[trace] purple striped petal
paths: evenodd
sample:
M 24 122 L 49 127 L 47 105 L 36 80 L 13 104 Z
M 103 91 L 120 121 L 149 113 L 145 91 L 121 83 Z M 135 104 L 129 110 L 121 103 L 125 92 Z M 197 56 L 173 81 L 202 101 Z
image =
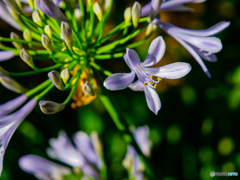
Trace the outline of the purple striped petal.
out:
M 152 42 L 149 48 L 147 56 L 144 62 L 140 64 L 142 65 L 140 66 L 147 67 L 152 66 L 158 63 L 162 58 L 165 52 L 166 46 L 166 45 L 162 37 L 160 36 L 156 38 L 152 41 Z
M 145 86 L 143 86 L 144 91 L 148 107 L 149 107 L 149 109 L 157 115 L 159 110 L 160 110 L 161 106 L 161 103 L 158 95 L 154 88 L 151 87 L 147 85 Z
M 159 67 L 147 68 L 143 68 L 144 71 L 149 74 L 152 74 L 157 77 L 169 79 L 177 79 L 183 77 L 189 73 L 191 69 L 191 65 L 188 63 L 180 62 L 176 62 L 163 66 Z
M 5 4 L 1 1 L 0 2 L 0 18 L 6 22 L 13 27 L 19 30 L 21 29 L 21 27 L 17 22 L 12 16 L 9 12 Z
M 19 165 L 22 170 L 26 172 L 34 175 L 39 179 L 49 180 L 54 179 L 61 179 L 63 175 L 67 174 L 71 174 L 71 169 L 67 167 L 59 165 L 50 161 L 35 155 L 24 155 L 26 156 L 22 156 L 19 160 Z
M 16 98 L 5 103 L 1 105 L 0 106 L 0 118 L 10 113 L 16 109 L 24 103 L 27 99 L 27 98 L 26 94 L 22 94 L 22 95 Z
M 151 9 L 149 17 L 150 17 L 150 21 L 152 21 L 157 15 L 161 5 L 163 1 L 164 0 L 151 0 Z
M 85 161 L 81 154 L 80 153 L 72 144 L 70 140 L 64 131 L 61 131 L 59 134 L 58 138 L 55 139 L 55 138 L 50 139 L 49 144 L 50 142 L 51 148 L 48 148 L 47 151 L 48 156 L 54 159 L 56 159 L 73 167 L 77 167 L 80 168 L 84 165 Z
M 135 91 L 143 91 L 143 83 L 139 80 L 135 81 L 137 82 L 132 83 L 129 87 L 131 89 Z
M 105 78 L 104 85 L 107 89 L 115 91 L 116 90 L 121 90 L 127 88 L 133 81 L 135 77 L 135 72 L 133 71 L 130 73 L 119 73 L 113 74 L 106 79 Z
M 40 10 L 44 13 L 50 17 L 59 21 L 66 21 L 64 22 L 68 21 L 67 17 L 63 14 L 55 3 L 51 0 L 37 0 L 37 5 Z
M 9 60 L 10 59 L 14 57 L 14 52 L 12 51 L 0 51 L 0 62 L 3 61 Z
M 205 60 L 211 62 L 216 62 L 217 60 L 217 58 L 215 54 L 211 54 L 207 52 L 202 50 L 202 51 L 195 47 L 190 45 L 197 53 L 198 54 Z
M 15 13 L 19 14 L 23 14 L 23 13 L 19 7 L 15 0 L 3 0 L 3 1 L 6 5 L 7 6 L 15 12 Z
M 140 65 L 141 62 L 139 57 L 135 50 L 127 48 L 126 50 L 126 54 L 124 55 L 124 59 L 126 63 L 130 69 L 134 70 L 135 66 Z
M 19 125 L 33 109 L 35 107 L 36 103 L 36 99 L 35 98 L 31 100 L 19 110 L 13 114 L 6 117 L 12 116 L 11 117 L 9 120 L 12 122 L 3 122 L 6 120 L 5 117 L 1 117 L 0 120 L 0 124 L 4 123 L 7 125 L 5 126 L 0 128 L 0 174 L 1 174 L 3 166 L 3 159 L 5 152 L 5 151 L 10 140 L 16 129 Z
M 88 135 L 84 132 L 80 131 L 76 133 L 75 133 L 74 137 L 74 141 L 78 149 L 81 153 L 90 163 L 94 164 L 99 168 L 100 168 L 100 164 L 99 159 L 95 151 L 93 146 L 92 141 Z

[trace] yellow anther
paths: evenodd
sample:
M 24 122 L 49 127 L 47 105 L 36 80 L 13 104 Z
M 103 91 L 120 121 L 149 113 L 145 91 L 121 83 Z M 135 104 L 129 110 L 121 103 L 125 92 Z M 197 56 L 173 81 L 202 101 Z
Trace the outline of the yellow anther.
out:
M 158 76 L 157 80 L 162 81 L 162 78 L 159 78 Z
M 148 83 L 151 85 L 154 83 L 151 81 Z
M 154 75 L 152 75 L 151 74 L 150 79 L 153 79 Z
M 154 84 L 154 88 L 158 87 L 157 86 L 157 84 Z
M 146 84 L 148 83 L 143 83 L 144 86 L 148 85 Z

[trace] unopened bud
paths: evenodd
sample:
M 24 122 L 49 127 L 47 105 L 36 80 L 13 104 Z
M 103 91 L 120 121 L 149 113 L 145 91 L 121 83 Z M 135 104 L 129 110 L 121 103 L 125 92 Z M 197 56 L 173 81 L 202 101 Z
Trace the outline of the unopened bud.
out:
M 65 69 L 61 71 L 61 77 L 64 83 L 67 83 L 68 79 L 69 81 L 70 75 L 68 68 L 65 68 Z
M 105 0 L 104 3 L 105 3 L 104 6 L 104 11 L 105 11 L 110 7 L 111 3 L 113 0 Z
M 72 49 L 73 45 L 73 37 L 72 30 L 69 24 L 65 22 L 62 22 L 61 25 L 61 36 L 65 42 L 69 49 Z
M 93 96 L 95 95 L 95 93 L 92 86 L 89 82 L 85 82 L 85 83 L 82 88 L 83 92 L 86 94 Z
M 21 59 L 31 67 L 34 67 L 34 63 L 33 62 L 32 57 L 29 53 L 25 48 L 23 48 L 20 53 L 20 55 Z
M 22 43 L 18 42 L 12 42 L 12 43 L 16 49 L 21 50 L 23 46 L 22 47 Z M 10 38 L 14 40 L 15 39 L 20 39 L 19 35 L 13 32 L 12 33 L 11 31 Z
M 8 71 L 7 71 L 0 66 L 0 76 L 5 76 L 9 74 Z
M 28 3 L 32 10 L 34 10 L 34 0 L 27 0 Z
M 42 26 L 42 19 L 39 14 L 38 11 L 34 11 L 32 14 L 32 18 L 34 22 L 40 26 Z
M 157 28 L 157 26 L 155 24 L 151 23 L 149 23 L 146 30 L 145 35 L 146 37 L 151 35 Z
M 47 37 L 52 38 L 52 29 L 50 25 L 46 25 L 44 29 L 44 32 L 49 36 Z
M 46 114 L 54 114 L 61 111 L 65 108 L 65 105 L 61 103 L 57 103 L 52 101 L 40 101 L 39 103 L 41 111 Z
M 16 81 L 10 77 L 8 76 L 0 76 L 0 81 L 3 86 L 8 89 L 17 93 L 21 94 L 26 92 L 28 90 L 25 88 Z
M 50 54 L 52 54 L 53 49 L 52 48 L 52 44 L 50 38 L 46 35 L 42 35 L 42 43 L 44 47 L 49 53 Z
M 131 16 L 131 8 L 129 7 L 125 9 L 124 14 L 125 23 L 129 23 L 130 22 L 132 17 Z
M 102 19 L 103 14 L 100 4 L 97 2 L 95 2 L 94 5 L 93 9 L 94 7 L 94 11 L 99 21 L 103 20 Z
M 76 19 L 78 23 L 82 20 L 82 13 L 80 9 L 77 8 L 74 10 Z
M 133 26 L 136 28 L 138 26 L 139 20 L 141 16 L 141 5 L 137 2 L 135 2 L 132 8 L 132 18 Z
M 22 10 L 20 8 L 16 2 L 15 0 L 3 0 L 6 5 L 16 13 L 19 14 L 23 14 Z
M 49 71 L 48 76 L 49 78 L 56 87 L 60 90 L 64 90 L 64 86 L 60 76 L 58 72 L 55 70 L 54 70 L 50 72 Z
M 31 32 L 27 29 L 25 29 L 23 33 L 23 36 L 26 41 L 32 41 L 32 39 Z
M 87 0 L 88 5 L 91 6 L 92 6 L 92 5 L 94 1 L 95 0 Z

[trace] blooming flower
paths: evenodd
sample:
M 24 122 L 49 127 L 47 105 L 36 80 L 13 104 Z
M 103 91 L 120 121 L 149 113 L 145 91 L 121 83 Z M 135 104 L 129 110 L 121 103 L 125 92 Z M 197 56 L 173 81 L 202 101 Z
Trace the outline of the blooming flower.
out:
M 35 107 L 36 103 L 36 99 L 34 98 L 31 100 L 19 110 L 9 115 L 7 115 L 20 106 L 25 100 L 26 102 L 26 95 L 21 95 L 21 96 L 0 106 L 0 173 L 2 172 L 3 164 L 3 159 L 5 151 L 10 140 L 13 134 L 19 125 L 26 117 L 32 110 Z
M 177 79 L 182 77 L 189 73 L 191 67 L 189 63 L 178 62 L 167 65 L 159 67 L 148 68 L 158 63 L 162 58 L 165 52 L 166 45 L 162 37 L 157 37 L 159 38 L 154 39 L 149 47 L 148 54 L 144 62 L 141 62 L 139 56 L 135 51 L 131 49 L 127 49 L 127 53 L 123 56 L 126 63 L 131 70 L 131 73 L 117 73 L 110 76 L 104 81 L 104 85 L 107 89 L 112 90 L 119 90 L 127 88 L 130 85 L 131 90 L 141 91 L 143 90 L 145 94 L 148 106 L 150 110 L 157 114 L 161 107 L 161 103 L 159 98 L 155 90 L 156 87 L 160 80 L 165 79 Z M 135 73 L 139 80 L 132 84 L 135 77 Z M 153 76 L 159 77 L 157 81 L 153 79 Z
M 103 165 L 103 163 L 96 150 L 92 140 L 86 133 L 79 131 L 74 136 L 74 141 L 77 147 L 77 148 L 74 147 L 64 131 L 61 131 L 57 139 L 54 138 L 50 139 L 50 143 L 51 147 L 47 149 L 47 153 L 51 158 L 59 160 L 68 165 L 74 168 L 78 168 L 82 170 L 85 175 L 89 177 L 93 177 L 95 179 L 100 179 L 99 170 Z M 20 166 L 25 172 L 33 174 L 40 179 L 44 179 L 49 176 L 53 178 L 61 178 L 65 174 L 71 173 L 70 168 L 63 166 L 58 165 L 49 161 L 34 155 L 27 155 L 20 158 L 19 163 Z
M 201 58 L 208 61 L 213 62 L 217 61 L 215 54 L 216 53 L 220 52 L 222 48 L 222 44 L 220 39 L 212 36 L 218 33 L 227 28 L 230 24 L 230 22 L 223 21 L 215 25 L 208 29 L 204 30 L 190 30 L 182 28 L 180 28 L 170 24 L 157 19 L 155 19 L 153 23 L 177 40 L 179 43 L 183 45 L 196 60 L 202 68 L 205 73 L 206 73 L 208 77 L 212 77 L 211 76 L 206 66 L 202 60 Z
M 150 139 L 149 138 L 149 127 L 145 125 L 146 126 L 139 127 L 135 129 L 134 134 L 134 138 L 136 141 L 143 154 L 148 157 L 151 155 L 151 151 L 152 143 Z
M 133 146 L 129 145 L 127 147 L 127 152 L 125 157 L 122 163 L 123 165 L 127 170 L 130 176 L 130 180 L 132 178 L 138 180 L 144 180 L 144 177 L 143 172 L 145 168 L 144 165 L 140 159 L 136 151 Z

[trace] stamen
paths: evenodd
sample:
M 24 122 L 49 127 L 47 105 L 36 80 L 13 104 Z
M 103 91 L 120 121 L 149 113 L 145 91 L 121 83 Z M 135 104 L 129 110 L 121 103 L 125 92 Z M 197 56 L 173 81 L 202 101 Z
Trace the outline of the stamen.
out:
M 151 85 L 154 83 L 151 81 L 148 83 Z
M 162 81 L 162 78 L 159 78 L 158 76 L 157 80 Z
M 148 85 L 146 84 L 148 83 L 143 83 L 144 86 Z
M 153 79 L 154 75 L 152 75 L 151 74 L 150 79 Z
M 158 87 L 157 86 L 157 84 L 154 84 L 154 88 Z

